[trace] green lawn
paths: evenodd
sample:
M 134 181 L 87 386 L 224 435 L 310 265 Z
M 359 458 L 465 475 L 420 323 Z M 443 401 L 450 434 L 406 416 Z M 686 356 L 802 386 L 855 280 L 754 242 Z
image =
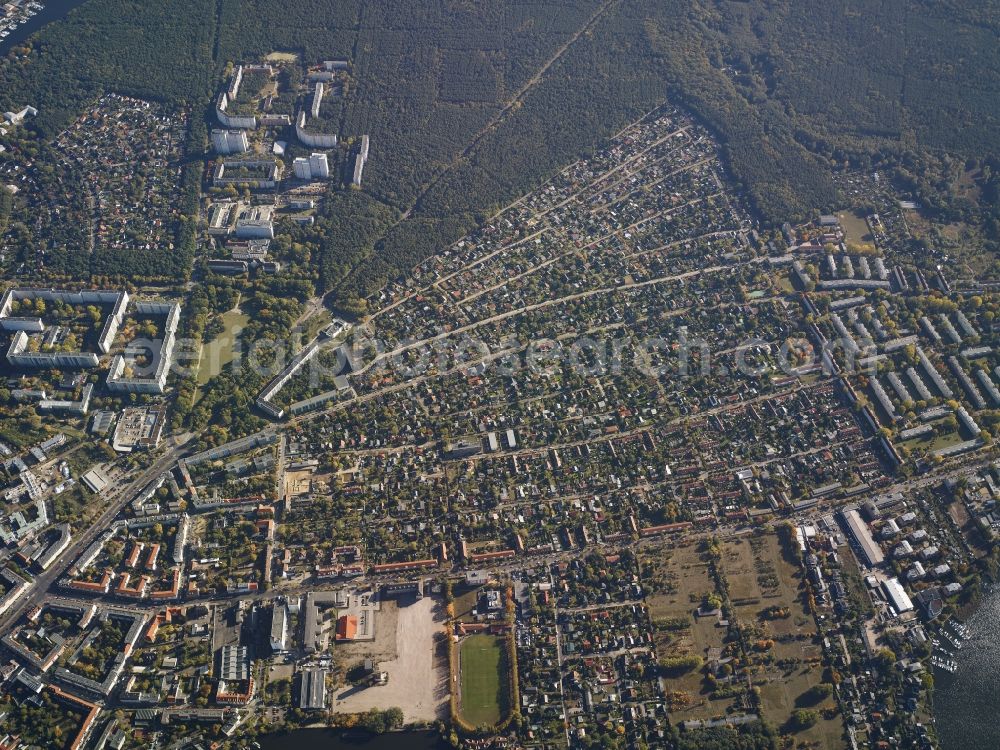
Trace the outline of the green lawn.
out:
M 460 656 L 461 714 L 468 723 L 477 726 L 490 726 L 499 722 L 501 717 L 502 691 L 500 671 L 501 643 L 499 639 L 493 636 L 477 634 L 466 637 L 459 646 Z
M 242 312 L 237 307 L 224 313 L 221 318 L 224 329 L 220 334 L 204 345 L 201 355 L 197 377 L 197 382 L 200 386 L 205 384 L 212 378 L 220 374 L 224 366 L 230 363 L 234 359 L 239 331 L 250 321 L 249 316 Z
M 844 211 L 838 213 L 837 217 L 840 223 L 845 236 L 845 241 L 856 243 L 869 243 L 873 241 L 862 211 Z

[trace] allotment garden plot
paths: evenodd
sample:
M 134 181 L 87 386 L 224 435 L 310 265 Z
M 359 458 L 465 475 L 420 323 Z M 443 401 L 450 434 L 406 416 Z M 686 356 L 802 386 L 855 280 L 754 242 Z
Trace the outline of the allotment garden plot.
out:
M 722 622 L 721 602 L 714 583 L 707 554 L 695 544 L 681 547 L 650 550 L 642 562 L 643 578 L 652 592 L 647 598 L 658 660 L 665 668 L 665 679 L 668 709 L 674 721 L 709 718 L 727 713 L 735 706 L 735 699 L 724 686 L 732 672 L 731 664 L 736 647 L 735 643 L 727 643 L 727 629 Z
M 842 726 L 834 701 L 820 685 L 830 682 L 822 663 L 822 649 L 814 619 L 807 609 L 806 590 L 800 569 L 788 559 L 776 535 L 770 534 L 730 541 L 721 545 L 721 566 L 725 574 L 733 618 L 741 636 L 752 683 L 759 688 L 762 714 L 784 731 L 795 733 L 791 721 L 793 710 L 802 709 L 816 711 L 818 719 L 814 726 L 795 735 L 818 743 L 824 748 L 842 747 Z

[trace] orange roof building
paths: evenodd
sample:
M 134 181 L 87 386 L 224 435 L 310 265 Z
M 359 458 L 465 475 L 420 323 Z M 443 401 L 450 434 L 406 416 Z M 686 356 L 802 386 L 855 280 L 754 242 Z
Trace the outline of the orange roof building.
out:
M 107 594 L 109 590 L 112 579 L 112 574 L 110 570 L 106 570 L 101 580 L 97 582 L 92 582 L 73 580 L 65 584 L 70 588 L 89 593 Z
M 157 568 L 157 560 L 160 549 L 160 544 L 156 543 L 153 544 L 145 564 L 146 570 L 151 571 L 155 571 Z
M 95 721 L 101 709 L 95 704 L 78 697 L 78 696 L 51 685 L 47 688 L 58 698 L 66 702 L 73 704 L 86 712 L 86 714 L 76 737 L 69 746 L 69 750 L 77 750 L 85 745 Z
M 392 573 L 410 570 L 433 567 L 439 562 L 435 559 L 424 559 L 411 561 L 373 565 L 371 568 L 371 574 L 379 574 Z
M 143 543 L 136 541 L 133 544 L 131 551 L 125 562 L 125 566 L 128 568 L 134 568 L 143 548 Z
M 336 641 L 350 641 L 356 639 L 358 628 L 358 617 L 351 615 L 343 615 L 337 620 L 336 631 Z

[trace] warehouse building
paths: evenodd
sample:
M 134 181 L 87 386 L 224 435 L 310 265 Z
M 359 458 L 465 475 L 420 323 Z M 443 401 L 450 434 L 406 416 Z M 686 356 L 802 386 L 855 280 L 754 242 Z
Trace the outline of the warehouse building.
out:
M 881 548 L 872 536 L 869 528 L 855 508 L 841 513 L 844 523 L 865 563 L 870 567 L 877 567 L 884 562 L 884 554 Z

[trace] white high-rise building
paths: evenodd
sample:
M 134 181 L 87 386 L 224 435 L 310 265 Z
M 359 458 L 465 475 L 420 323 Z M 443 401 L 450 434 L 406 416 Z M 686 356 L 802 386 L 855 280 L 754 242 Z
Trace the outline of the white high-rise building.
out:
M 310 164 L 310 160 L 303 157 L 296 157 L 293 162 L 293 171 L 297 179 L 309 180 L 312 176 Z
M 249 145 L 247 135 L 244 130 L 232 130 L 214 129 L 211 134 L 212 144 L 216 153 L 224 155 L 239 153 L 246 153 L 249 149 Z
M 328 159 L 326 153 L 314 153 L 309 156 L 309 165 L 311 174 L 313 178 L 325 179 L 329 178 L 330 171 L 329 170 Z
M 324 86 L 322 82 L 316 82 L 311 109 L 311 115 L 313 119 L 319 119 L 324 93 Z
M 369 145 L 370 143 L 368 135 L 363 135 L 360 144 L 358 152 L 355 158 L 352 183 L 356 186 L 360 188 L 363 171 L 369 154 Z

